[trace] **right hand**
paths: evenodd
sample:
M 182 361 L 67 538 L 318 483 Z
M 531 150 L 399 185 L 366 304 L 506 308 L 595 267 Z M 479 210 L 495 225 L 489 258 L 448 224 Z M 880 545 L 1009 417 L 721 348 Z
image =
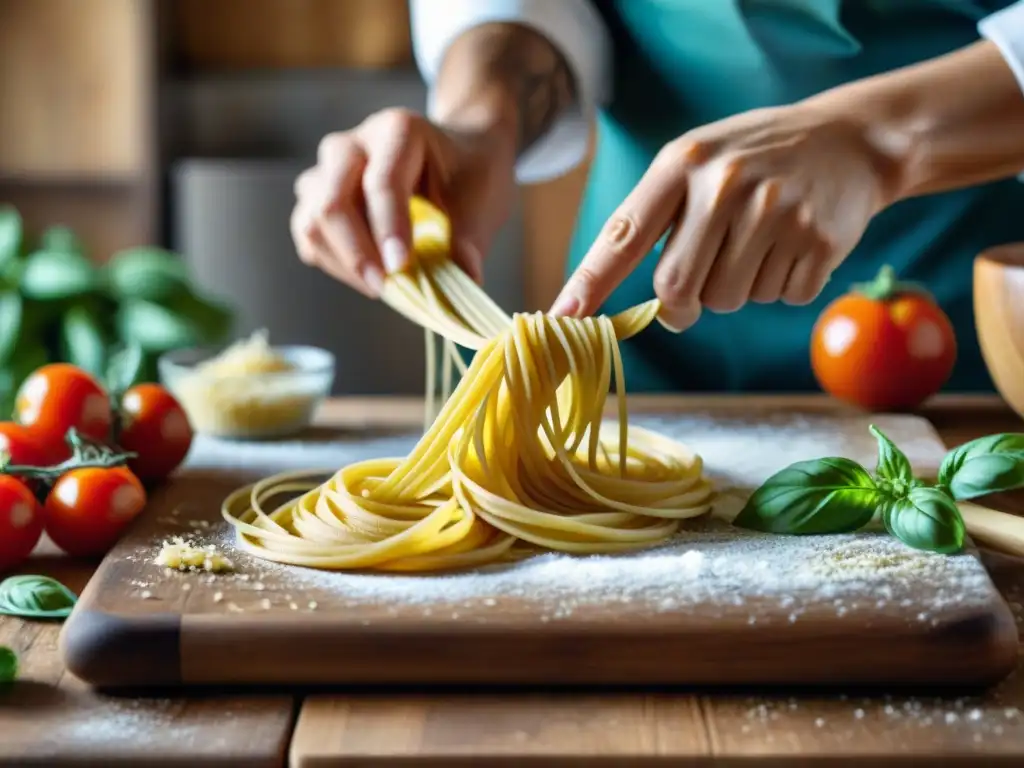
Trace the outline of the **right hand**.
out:
M 421 115 L 404 109 L 390 109 L 375 113 L 353 130 L 329 134 L 320 142 L 316 166 L 301 173 L 295 184 L 297 202 L 291 217 L 291 231 L 300 259 L 374 299 L 380 294 L 385 274 L 400 271 L 408 265 L 411 246 L 410 197 L 420 193 L 447 213 L 452 226 L 452 257 L 476 282 L 482 282 L 482 259 L 510 211 L 515 187 L 514 170 L 516 150 L 514 136 L 495 130 L 469 130 L 448 128 L 432 123 Z

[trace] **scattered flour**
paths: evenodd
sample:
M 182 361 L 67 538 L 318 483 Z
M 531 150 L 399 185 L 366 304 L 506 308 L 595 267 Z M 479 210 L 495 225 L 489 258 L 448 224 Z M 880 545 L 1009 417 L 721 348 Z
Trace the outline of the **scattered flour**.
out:
M 141 753 L 154 743 L 171 743 L 195 756 L 198 763 L 213 755 L 221 756 L 224 750 L 237 747 L 234 730 L 230 727 L 210 729 L 210 718 L 187 713 L 187 700 L 115 697 L 101 696 L 94 698 L 90 697 L 74 704 L 73 714 L 55 735 L 63 750 L 81 749 L 80 759 L 111 745 L 132 745 Z M 249 717 L 248 709 L 237 712 L 231 707 L 217 709 L 216 717 L 219 723 L 228 723 Z M 118 746 L 118 752 L 124 752 L 124 746 Z M 88 764 L 94 763 L 86 758 Z
M 748 625 L 766 621 L 781 608 L 787 621 L 796 622 L 810 611 L 827 610 L 842 618 L 863 611 L 889 611 L 916 621 L 937 623 L 946 609 L 986 600 L 992 589 L 987 573 L 973 554 L 946 556 L 917 552 L 878 530 L 836 536 L 786 537 L 738 530 L 726 523 L 740 508 L 747 493 L 774 472 L 795 461 L 826 456 L 845 455 L 873 468 L 877 448 L 865 417 L 848 417 L 849 430 L 838 431 L 836 417 L 775 413 L 753 424 L 747 420 L 695 415 L 665 417 L 637 416 L 632 422 L 681 440 L 700 454 L 720 493 L 713 517 L 688 523 L 669 543 L 627 555 L 575 557 L 557 553 L 532 553 L 520 560 L 457 574 L 409 575 L 328 572 L 280 565 L 254 558 L 234 548 L 233 532 L 227 525 L 189 526 L 189 520 L 178 518 L 189 530 L 184 541 L 229 552 L 238 573 L 217 577 L 247 590 L 277 592 L 302 589 L 305 600 L 315 597 L 319 606 L 379 605 L 433 607 L 485 621 L 489 611 L 500 612 L 506 599 L 541 605 L 545 620 L 559 620 L 589 606 L 612 605 L 638 607 L 657 613 L 692 611 L 697 605 L 723 616 L 741 614 Z M 363 458 L 406 455 L 415 442 L 415 435 L 386 435 L 370 438 L 359 432 L 348 438 L 319 442 L 237 443 L 198 436 L 188 462 L 195 468 L 242 468 L 268 474 L 292 469 L 333 468 Z M 920 474 L 934 473 L 944 452 L 924 422 L 901 421 L 898 435 L 889 430 Z M 884 432 L 891 423 L 885 416 L 874 420 Z M 285 605 L 299 604 L 285 594 Z
M 884 534 L 874 533 L 824 537 L 781 537 L 737 531 L 718 521 L 707 521 L 681 533 L 666 545 L 629 555 L 575 557 L 552 553 L 539 554 L 514 563 L 488 566 L 471 572 L 424 576 L 325 572 L 270 563 L 241 553 L 234 555 L 240 569 L 258 571 L 261 582 L 285 584 L 351 606 L 355 604 L 466 605 L 500 612 L 503 599 L 541 603 L 551 609 L 551 618 L 564 618 L 583 606 L 637 604 L 655 612 L 687 611 L 698 605 L 716 607 L 723 612 L 758 611 L 750 615 L 758 622 L 767 608 L 783 608 L 792 622 L 813 606 L 844 616 L 859 610 L 888 608 L 926 622 L 952 606 L 984 602 L 992 590 L 988 575 L 974 555 L 942 556 L 913 552 Z

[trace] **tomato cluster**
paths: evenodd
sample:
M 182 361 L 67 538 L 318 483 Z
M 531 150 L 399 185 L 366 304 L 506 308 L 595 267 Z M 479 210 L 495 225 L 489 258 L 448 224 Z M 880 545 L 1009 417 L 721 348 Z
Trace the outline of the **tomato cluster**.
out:
M 28 557 L 45 531 L 54 543 L 71 556 L 97 556 L 107 551 L 144 507 L 147 497 L 143 481 L 161 481 L 182 463 L 191 445 L 193 432 L 183 408 L 167 390 L 156 384 L 140 384 L 126 390 L 116 401 L 92 375 L 70 364 L 59 363 L 43 366 L 27 378 L 17 393 L 13 422 L 0 422 L 0 449 L 10 470 L 0 471 L 0 572 L 16 567 Z M 73 453 L 69 434 L 75 434 L 101 447 L 108 456 L 123 456 L 122 460 L 92 462 Z

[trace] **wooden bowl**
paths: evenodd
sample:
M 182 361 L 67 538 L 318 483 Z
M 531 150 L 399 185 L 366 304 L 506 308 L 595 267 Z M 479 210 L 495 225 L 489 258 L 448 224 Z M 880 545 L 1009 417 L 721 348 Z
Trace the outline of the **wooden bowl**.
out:
M 1024 243 L 1001 246 L 984 251 L 976 257 L 974 264 L 973 299 L 975 323 L 982 354 L 989 372 L 1000 394 L 1019 415 L 1024 416 Z

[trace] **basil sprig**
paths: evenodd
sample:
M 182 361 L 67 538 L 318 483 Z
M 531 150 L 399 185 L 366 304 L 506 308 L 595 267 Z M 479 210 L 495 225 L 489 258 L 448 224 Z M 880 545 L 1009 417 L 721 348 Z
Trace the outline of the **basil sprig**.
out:
M 1024 434 L 1011 433 L 994 435 L 971 441 L 947 453 L 935 484 L 916 477 L 907 456 L 873 424 L 869 429 L 878 442 L 878 460 L 873 474 L 851 459 L 834 457 L 798 462 L 772 475 L 751 496 L 733 523 L 739 527 L 781 534 L 822 534 L 851 532 L 864 527 L 878 516 L 887 531 L 910 547 L 949 555 L 962 550 L 966 528 L 956 502 L 988 494 L 1024 487 Z
M 18 664 L 17 656 L 9 647 L 0 646 L 0 684 L 13 682 L 17 678 Z
M 77 596 L 61 583 L 49 577 L 36 575 L 21 575 L 10 577 L 0 583 L 0 614 L 15 616 L 25 618 L 64 618 L 68 617 L 77 601 Z

